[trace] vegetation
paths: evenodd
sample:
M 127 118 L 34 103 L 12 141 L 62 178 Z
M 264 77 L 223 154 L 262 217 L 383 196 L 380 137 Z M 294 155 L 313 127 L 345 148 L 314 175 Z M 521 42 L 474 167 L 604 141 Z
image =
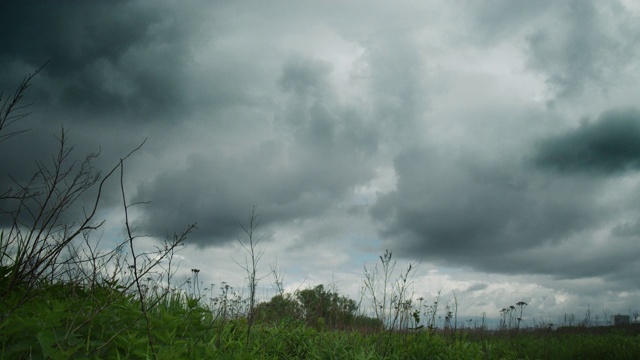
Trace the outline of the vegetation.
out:
M 199 287 L 199 269 L 192 269 L 192 278 L 177 287 L 173 282 L 173 256 L 195 228 L 195 224 L 168 238 L 152 253 L 139 251 L 128 221 L 130 207 L 123 184 L 125 162 L 137 149 L 127 154 L 103 175 L 92 167 L 92 161 L 99 154 L 91 154 L 76 162 L 63 128 L 59 137 L 59 149 L 50 164 L 38 163 L 36 172 L 27 183 L 20 183 L 0 194 L 0 205 L 3 215 L 0 232 L 0 357 L 4 359 L 48 358 L 55 359 L 368 359 L 635 359 L 640 352 L 640 330 L 637 326 L 588 328 L 571 326 L 555 330 L 546 325 L 531 330 L 521 326 L 527 304 L 522 301 L 500 310 L 500 327 L 489 331 L 484 320 L 479 324 L 458 325 L 456 301 L 441 307 L 439 294 L 431 304 L 415 298 L 410 291 L 415 263 L 397 275 L 391 251 L 384 252 L 374 269 L 364 268 L 363 286 L 370 308 L 322 285 L 289 293 L 283 292 L 282 277 L 272 270 L 279 293 L 268 301 L 259 302 L 255 294 L 260 277 L 255 269 L 264 252 L 255 236 L 258 220 L 253 208 L 247 227 L 241 227 L 247 239 L 238 241 L 246 252 L 245 263 L 238 263 L 247 275 L 249 298 L 243 299 L 224 282 L 217 293 L 206 299 Z M 118 174 L 126 237 L 107 252 L 92 235 L 103 221 L 94 219 L 106 180 L 117 181 Z M 19 103 L 38 71 L 24 79 L 13 96 L 3 102 L 0 117 L 0 146 L 7 146 L 8 140 L 25 132 L 14 127 L 26 115 Z M 73 212 L 79 200 L 92 205 L 79 213 Z M 437 322 L 440 313 L 444 314 L 444 323 Z

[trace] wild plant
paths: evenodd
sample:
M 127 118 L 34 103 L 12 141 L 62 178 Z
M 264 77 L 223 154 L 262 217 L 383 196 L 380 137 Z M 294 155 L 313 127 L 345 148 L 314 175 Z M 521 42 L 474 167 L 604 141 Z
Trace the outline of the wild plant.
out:
M 519 315 L 517 318 L 517 326 L 518 332 L 520 329 L 520 324 L 523 320 L 523 312 L 525 307 L 529 305 L 527 303 L 523 301 L 520 301 L 516 303 L 519 313 Z
M 129 223 L 129 210 L 137 204 L 128 203 L 124 186 L 125 162 L 144 145 L 145 141 L 124 156 L 104 174 L 97 170 L 93 164 L 99 153 L 91 153 L 78 159 L 63 127 L 57 137 L 57 149 L 49 162 L 37 161 L 33 175 L 25 181 L 13 180 L 13 187 L 0 194 L 0 213 L 8 219 L 9 226 L 0 231 L 0 309 L 0 328 L 20 321 L 12 315 L 19 311 L 21 318 L 35 309 L 45 313 L 52 325 L 41 331 L 42 356 L 53 356 L 52 349 L 78 351 L 78 334 L 88 331 L 84 348 L 87 354 L 101 351 L 131 329 L 137 327 L 141 318 L 145 320 L 144 330 L 150 357 L 156 358 L 150 313 L 170 291 L 161 292 L 150 279 L 162 261 L 172 256 L 196 225 L 190 225 L 184 233 L 176 234 L 155 251 L 138 252 Z M 105 223 L 95 218 L 108 180 L 114 179 L 118 174 L 125 222 L 126 237 L 110 251 L 103 250 L 99 238 L 96 242 L 91 235 Z M 14 128 L 15 124 L 29 115 L 20 104 L 31 81 L 43 68 L 26 76 L 12 97 L 4 101 L 0 110 L 0 144 L 27 131 Z M 118 316 L 105 314 L 108 310 L 115 314 L 114 305 L 123 306 L 137 302 L 139 309 L 134 317 L 124 321 Z M 104 332 L 100 345 L 91 345 L 92 330 L 97 326 Z M 60 302 L 56 295 L 64 295 L 71 305 Z M 88 201 L 88 206 L 79 211 L 80 201 Z M 53 307 L 52 312 L 43 302 Z M 105 321 L 99 326 L 96 321 Z
M 245 260 L 243 265 L 234 260 L 247 274 L 247 282 L 249 291 L 248 306 L 248 310 L 246 316 L 248 326 L 247 327 L 246 341 L 248 346 L 251 335 L 251 331 L 254 324 L 255 320 L 256 292 L 259 280 L 260 280 L 270 275 L 268 274 L 262 277 L 257 277 L 257 269 L 259 262 L 264 254 L 265 250 L 258 247 L 261 239 L 254 235 L 259 225 L 259 217 L 256 213 L 256 206 L 254 205 L 251 210 L 249 218 L 249 222 L 247 226 L 240 224 L 240 226 L 246 236 L 246 240 L 242 240 L 239 236 L 236 237 L 238 242 L 245 251 Z
M 611 325 L 612 321 L 611 322 L 612 316 L 609 310 L 605 309 L 603 309 L 603 325 L 608 326 L 606 325 Z
M 273 279 L 272 284 L 275 290 L 277 295 L 284 295 L 284 274 L 278 270 L 277 258 L 276 257 L 275 264 L 269 266 L 271 271 L 270 273 Z
M 392 261 L 392 252 L 386 249 L 384 254 L 380 256 L 380 268 L 377 263 L 373 269 L 368 269 L 365 264 L 363 271 L 364 276 L 363 283 L 365 290 L 364 294 L 370 301 L 376 318 L 384 324 L 388 323 L 388 300 L 391 278 L 395 268 L 396 260 Z
M 458 321 L 457 317 L 459 305 L 457 296 L 456 296 L 455 292 L 452 291 L 453 300 L 453 304 L 451 305 L 450 310 L 448 314 L 449 318 L 453 320 L 453 334 L 457 334 L 457 329 Z
M 450 331 L 452 328 L 451 321 L 452 323 L 453 313 L 452 308 L 450 304 L 446 304 L 445 307 L 444 329 Z
M 421 297 L 417 299 L 418 303 L 416 307 L 414 308 L 413 309 L 411 314 L 413 319 L 413 326 L 412 330 L 419 330 L 423 328 L 424 328 L 424 326 L 421 322 L 421 311 L 423 304 L 422 304 L 425 298 Z
M 363 286 L 364 290 L 363 295 L 371 302 L 372 312 L 375 316 L 384 326 L 381 330 L 385 327 L 390 330 L 403 327 L 406 329 L 410 319 L 412 316 L 410 311 L 413 294 L 408 293 L 413 284 L 413 277 L 417 268 L 415 264 L 410 263 L 405 271 L 398 275 L 397 279 L 393 279 L 396 262 L 393 258 L 391 251 L 385 250 L 384 254 L 379 256 L 380 264 L 376 264 L 373 269 L 369 269 L 365 264 L 363 271 Z
M 439 290 L 433 302 L 429 305 L 425 304 L 424 306 L 426 309 L 424 314 L 427 318 L 427 327 L 430 331 L 434 331 L 437 326 L 437 318 L 439 301 L 440 301 L 441 290 Z
M 575 320 L 575 314 L 572 313 L 568 315 L 565 313 L 564 312 L 563 317 L 562 326 L 568 326 L 570 327 L 574 326 Z
M 590 304 L 587 305 L 587 309 L 585 312 L 585 316 L 582 322 L 583 324 L 583 326 L 587 327 L 591 326 L 591 313 Z
M 510 313 L 511 309 L 507 307 L 508 308 L 503 308 L 499 311 L 500 315 L 500 324 L 499 326 L 500 330 L 507 330 L 508 328 L 507 324 L 507 319 Z

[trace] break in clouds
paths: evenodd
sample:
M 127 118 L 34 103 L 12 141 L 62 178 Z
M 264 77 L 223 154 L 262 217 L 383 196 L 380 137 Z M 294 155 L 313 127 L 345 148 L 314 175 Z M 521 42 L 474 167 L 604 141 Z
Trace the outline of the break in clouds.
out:
M 357 259 L 372 258 L 390 248 L 401 258 L 486 274 L 525 276 L 577 293 L 584 289 L 566 282 L 597 278 L 603 285 L 593 291 L 637 290 L 640 225 L 640 125 L 638 44 L 640 11 L 633 2 L 535 1 L 459 1 L 343 2 L 219 2 L 121 1 L 105 3 L 25 1 L 1 5 L 0 87 L 8 95 L 25 75 L 49 61 L 28 92 L 31 114 L 21 126 L 32 129 L 0 152 L 4 173 L 25 182 L 36 160 L 46 160 L 63 125 L 78 155 L 100 150 L 96 166 L 107 169 L 147 138 L 126 169 L 126 187 L 132 202 L 151 202 L 135 208 L 135 226 L 139 233 L 162 237 L 197 221 L 198 229 L 189 240 L 201 252 L 232 245 L 253 204 L 258 208 L 265 243 L 274 254 L 315 248 L 322 243 L 358 268 Z M 107 194 L 104 203 L 107 214 L 119 212 L 119 197 Z M 289 258 L 289 267 L 314 271 Z M 8 176 L 0 180 L 3 189 L 11 185 Z

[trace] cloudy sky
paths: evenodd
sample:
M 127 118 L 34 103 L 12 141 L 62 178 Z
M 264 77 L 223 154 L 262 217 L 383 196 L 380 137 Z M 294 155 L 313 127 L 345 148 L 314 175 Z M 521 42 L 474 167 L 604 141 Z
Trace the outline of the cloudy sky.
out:
M 9 94 L 25 75 L 50 60 L 24 99 L 34 104 L 22 125 L 33 130 L 2 144 L 3 187 L 7 187 L 7 174 L 23 180 L 36 159 L 47 160 L 62 125 L 79 155 L 101 149 L 99 166 L 107 168 L 147 138 L 147 142 L 126 166 L 126 189 L 131 200 L 151 202 L 135 208 L 135 230 L 149 243 L 197 222 L 198 229 L 180 255 L 183 276 L 196 267 L 205 286 L 227 280 L 241 289 L 244 275 L 232 259 L 244 261 L 236 239 L 255 204 L 260 222 L 258 233 L 265 253 L 259 271 L 266 275 L 277 262 L 287 289 L 333 283 L 342 292 L 357 298 L 363 265 L 372 267 L 385 249 L 392 250 L 400 268 L 419 261 L 414 293 L 427 299 L 456 292 L 462 315 L 497 317 L 500 308 L 525 300 L 530 318 L 556 320 L 564 312 L 582 319 L 587 308 L 599 315 L 640 310 L 640 46 L 640 7 L 634 1 L 223 1 L 13 2 L 0 4 L 0 89 Z M 102 235 L 115 241 L 123 236 L 122 207 L 116 191 L 106 195 L 101 215 L 107 219 Z

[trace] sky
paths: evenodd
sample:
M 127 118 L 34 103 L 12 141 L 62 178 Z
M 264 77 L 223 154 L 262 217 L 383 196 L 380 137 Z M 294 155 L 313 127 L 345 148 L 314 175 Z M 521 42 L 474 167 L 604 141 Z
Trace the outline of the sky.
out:
M 498 317 L 500 308 L 527 301 L 526 320 L 554 322 L 570 312 L 581 320 L 587 310 L 603 316 L 640 310 L 640 42 L 640 7 L 635 1 L 462 1 L 166 1 L 58 2 L 24 1 L 0 4 L 0 89 L 11 94 L 24 76 L 49 61 L 25 95 L 31 114 L 19 125 L 32 130 L 3 143 L 1 187 L 8 188 L 10 179 L 27 180 L 36 160 L 47 160 L 55 147 L 55 136 L 64 127 L 77 156 L 100 151 L 96 166 L 106 170 L 146 139 L 144 146 L 125 164 L 125 188 L 130 202 L 145 202 L 132 208 L 133 227 L 143 248 L 196 222 L 198 227 L 178 256 L 184 279 L 196 268 L 205 287 L 225 281 L 242 289 L 244 254 L 238 242 L 254 205 L 260 222 L 256 232 L 263 254 L 258 270 L 263 288 L 271 288 L 270 268 L 278 268 L 288 292 L 325 283 L 356 299 L 362 286 L 363 267 L 372 268 L 387 249 L 392 251 L 399 270 L 418 263 L 411 287 L 416 297 L 432 300 L 440 290 L 444 302 L 457 295 L 460 315 Z M 122 203 L 116 182 L 104 196 L 100 214 L 106 221 L 100 232 L 106 244 L 124 238 Z

